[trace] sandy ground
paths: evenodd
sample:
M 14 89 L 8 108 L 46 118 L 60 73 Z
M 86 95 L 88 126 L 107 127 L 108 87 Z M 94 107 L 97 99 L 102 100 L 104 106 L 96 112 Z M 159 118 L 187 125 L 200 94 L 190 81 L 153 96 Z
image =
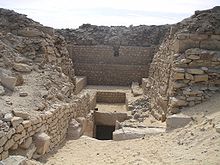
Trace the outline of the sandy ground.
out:
M 71 140 L 67 141 L 57 150 L 43 157 L 40 161 L 46 165 L 100 165 L 104 164 L 129 165 L 166 164 L 179 164 L 183 165 L 200 164 L 208 165 L 213 164 L 220 164 L 220 134 L 215 131 L 215 124 L 220 123 L 220 94 L 216 94 L 211 100 L 194 107 L 185 110 L 185 114 L 190 114 L 193 118 L 193 122 L 183 128 L 177 129 L 173 131 L 153 136 L 145 137 L 144 139 L 140 139 L 121 141 L 102 141 L 87 137 L 84 136 L 77 140 Z

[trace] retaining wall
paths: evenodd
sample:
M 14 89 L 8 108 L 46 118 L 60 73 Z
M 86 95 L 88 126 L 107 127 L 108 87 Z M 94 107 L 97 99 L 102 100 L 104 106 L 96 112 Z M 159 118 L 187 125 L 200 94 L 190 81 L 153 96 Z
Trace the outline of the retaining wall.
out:
M 209 98 L 214 92 L 219 90 L 220 82 L 220 35 L 211 34 L 181 33 L 177 33 L 169 39 L 164 42 L 161 46 L 159 51 L 155 55 L 153 61 L 151 65 L 149 74 L 149 78 L 143 80 L 145 85 L 144 90 L 146 95 L 149 95 L 151 99 L 151 104 L 153 111 L 152 111 L 158 119 L 162 119 L 163 121 L 163 116 L 170 112 L 175 113 L 181 109 L 188 106 L 193 106 L 202 102 Z
M 95 108 L 90 106 L 91 99 L 88 94 L 82 94 L 73 101 L 72 103 L 68 104 L 56 105 L 48 111 L 44 112 L 40 115 L 36 117 L 32 117 L 29 119 L 24 119 L 20 117 L 13 117 L 11 121 L 12 127 L 6 132 L 0 132 L 0 160 L 7 158 L 10 152 L 16 152 L 16 150 L 20 149 L 20 146 L 25 143 L 28 138 L 33 137 L 36 133 L 41 132 L 45 132 L 50 138 L 50 144 L 49 148 L 51 149 L 63 142 L 65 138 L 70 119 L 75 118 L 81 116 L 86 116 L 89 112 L 90 108 Z M 17 153 L 20 154 L 22 153 Z

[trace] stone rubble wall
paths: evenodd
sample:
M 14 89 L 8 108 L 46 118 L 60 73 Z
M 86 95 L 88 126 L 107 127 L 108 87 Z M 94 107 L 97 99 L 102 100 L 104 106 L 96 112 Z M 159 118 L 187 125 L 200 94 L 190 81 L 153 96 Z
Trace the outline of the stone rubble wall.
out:
M 67 130 L 69 122 L 72 118 L 76 118 L 80 116 L 85 117 L 89 112 L 89 108 L 90 100 L 89 95 L 84 93 L 73 101 L 73 102 L 69 104 L 67 103 L 56 105 L 48 111 L 43 112 L 38 116 L 34 118 L 26 119 L 19 117 L 13 117 L 10 121 L 13 127 L 7 132 L 1 131 L 0 134 L 0 160 L 7 158 L 11 152 L 16 153 L 16 151 L 27 143 L 26 141 L 35 135 L 39 132 L 45 132 L 50 138 L 50 144 L 49 148 L 51 149 L 60 144 L 65 140 Z M 29 146 L 32 144 L 30 142 Z
M 90 85 L 120 85 L 124 86 L 131 85 L 132 81 L 137 81 L 141 84 L 141 77 L 148 77 L 148 70 L 153 57 L 153 53 L 155 49 L 154 47 L 144 47 L 126 46 L 122 46 L 118 47 L 118 54 L 116 55 L 114 54 L 116 50 L 111 46 L 102 45 L 92 46 L 87 46 L 69 45 L 68 48 L 71 58 L 72 58 L 75 70 L 75 74 L 78 76 L 87 76 L 87 83 Z
M 152 112 L 158 119 L 164 120 L 164 115 L 165 117 L 168 112 L 175 113 L 181 109 L 188 106 L 193 106 L 202 102 L 209 98 L 214 92 L 219 90 L 220 82 L 220 34 L 208 34 L 186 33 L 176 33 L 174 36 L 167 40 L 161 45 L 160 49 L 156 54 L 151 65 L 150 69 L 149 78 L 143 80 L 145 85 L 145 94 L 150 96 L 151 100 Z

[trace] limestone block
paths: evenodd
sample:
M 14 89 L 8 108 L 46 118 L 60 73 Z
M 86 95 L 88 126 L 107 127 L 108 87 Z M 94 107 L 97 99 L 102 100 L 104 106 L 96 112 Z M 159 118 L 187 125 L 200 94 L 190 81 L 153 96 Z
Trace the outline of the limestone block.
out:
M 18 144 L 16 142 L 10 149 L 10 150 L 14 150 L 18 149 Z
M 113 140 L 117 141 L 124 140 L 140 138 L 144 137 L 146 135 L 152 135 L 160 133 L 165 132 L 165 129 L 161 128 L 136 128 L 124 127 L 121 129 L 119 129 L 113 132 Z
M 29 66 L 29 65 L 21 63 L 14 63 L 13 68 L 15 70 L 19 72 L 31 72 L 32 71 L 32 67 Z
M 194 54 L 187 56 L 188 59 L 195 60 L 200 59 L 200 56 L 196 55 L 192 55 Z
M 0 96 L 4 95 L 5 94 L 5 90 L 3 86 L 0 85 Z
M 19 96 L 21 97 L 25 97 L 29 95 L 28 94 L 27 92 L 19 92 Z
M 140 87 L 138 82 L 132 82 L 131 89 L 131 91 L 134 96 L 135 97 L 143 94 L 143 92 L 141 88 Z
M 28 149 L 32 143 L 32 137 L 28 137 L 28 138 L 24 140 L 24 141 L 19 147 L 23 149 Z
M 173 68 L 173 71 L 180 73 L 184 73 L 185 71 L 185 69 L 183 68 Z
M 175 107 L 186 106 L 187 104 L 187 102 L 185 100 L 179 99 L 175 97 L 170 97 L 170 103 L 171 107 Z
M 187 69 L 187 72 L 191 74 L 204 74 L 204 71 L 201 69 Z
M 220 133 L 220 124 L 219 124 L 215 126 L 216 132 Z
M 180 40 L 184 40 L 189 38 L 189 34 L 187 33 L 179 33 L 181 34 L 177 34 L 177 39 Z
M 194 76 L 192 74 L 186 73 L 185 74 L 185 78 L 188 80 L 194 80 Z
M 187 84 L 179 82 L 175 82 L 177 81 L 173 82 L 173 87 L 176 89 L 182 88 L 187 86 Z
M 13 109 L 12 111 L 14 115 L 15 116 L 20 117 L 25 120 L 29 119 L 30 115 L 25 111 L 22 109 Z
M 176 72 L 174 74 L 174 79 L 177 80 L 184 79 L 184 73 L 180 73 Z
M 26 27 L 28 28 L 23 28 L 22 30 L 18 30 L 17 33 L 17 35 L 27 37 L 38 37 L 43 36 L 43 33 L 37 29 L 36 28 L 32 28 Z
M 82 134 L 82 129 L 81 124 L 74 119 L 72 119 L 69 124 L 67 132 L 67 137 L 71 139 L 78 139 Z
M 13 117 L 11 120 L 12 126 L 15 128 L 20 124 L 24 121 L 23 120 L 21 117 Z
M 204 40 L 208 39 L 208 35 L 204 34 L 189 34 L 189 38 L 193 40 Z
M 5 151 L 10 149 L 15 143 L 13 139 L 9 139 L 11 140 L 8 140 L 4 146 L 4 149 Z
M 8 151 L 3 151 L 1 154 L 2 156 L 3 161 L 5 159 L 9 156 L 9 152 Z M 11 164 L 10 163 L 10 165 L 11 165 Z
M 2 147 L 7 141 L 7 136 L 4 136 L 0 138 L 0 147 Z
M 6 159 L 5 159 L 2 161 L 3 165 L 29 165 L 26 163 L 27 159 L 27 158 L 23 156 L 17 155 L 13 155 L 11 156 L 10 156 Z
M 21 124 L 17 126 L 16 129 L 16 133 L 21 133 L 24 129 L 23 125 Z
M 4 116 L 4 118 L 2 120 L 6 122 L 12 121 L 10 120 L 13 118 L 13 114 L 11 113 L 6 113 Z
M 208 81 L 208 75 L 206 74 L 202 74 L 204 75 L 195 75 L 194 77 L 194 81 L 197 82 Z
M 33 136 L 33 140 L 35 145 L 37 148 L 36 150 L 38 154 L 42 155 L 49 151 L 50 139 L 50 137 L 45 133 L 41 132 L 39 133 L 38 133 Z
M 200 46 L 200 48 L 205 49 L 211 50 L 209 49 L 214 50 L 220 50 L 220 41 L 218 40 L 203 40 L 205 41 L 201 41 Z
M 0 73 L 0 76 L 1 84 L 5 87 L 13 91 L 15 88 L 16 83 L 17 79 L 18 78 L 14 77 L 8 75 L 4 73 Z
M 190 116 L 185 115 L 181 114 L 173 114 L 175 115 L 168 116 L 166 122 L 167 130 L 172 129 L 174 129 L 186 126 L 188 124 L 190 124 L 188 123 L 192 120 Z
M 27 150 L 27 152 L 25 156 L 29 159 L 31 159 L 33 156 L 37 148 L 34 144 L 31 144 Z
M 16 130 L 15 132 L 15 128 L 10 128 L 10 129 L 7 133 L 6 135 L 9 140 L 11 138 L 14 133 L 15 135 Z
M 22 124 L 24 127 L 25 128 L 31 127 L 31 121 L 29 120 L 24 120 L 22 123 Z

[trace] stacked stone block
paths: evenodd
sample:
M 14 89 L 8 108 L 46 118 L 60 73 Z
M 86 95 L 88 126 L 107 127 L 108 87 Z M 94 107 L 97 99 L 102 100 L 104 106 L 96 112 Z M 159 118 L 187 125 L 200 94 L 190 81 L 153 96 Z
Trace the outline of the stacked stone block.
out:
M 29 158 L 33 156 L 36 158 L 40 156 L 38 151 L 44 151 L 40 154 L 44 154 L 45 152 L 42 148 L 38 149 L 38 146 L 32 140 L 38 133 L 43 132 L 48 135 L 50 140 L 49 147 L 51 149 L 57 146 L 64 141 L 69 123 L 70 119 L 82 116 L 86 116 L 89 112 L 89 108 L 90 100 L 89 95 L 84 93 L 73 101 L 72 103 L 68 104 L 67 103 L 60 105 L 55 105 L 48 111 L 43 112 L 38 116 L 29 118 L 25 118 L 14 116 L 7 122 L 12 126 L 6 131 L 0 131 L 0 160 L 4 159 L 8 157 L 10 153 L 16 153 L 21 154 L 21 149 L 25 152 L 25 156 L 29 157 L 28 153 L 30 153 L 31 145 L 34 145 L 34 149 L 32 154 Z
M 193 106 L 202 102 L 209 98 L 212 94 L 219 90 L 220 82 L 220 35 L 214 34 L 178 33 L 168 39 L 161 45 L 160 50 L 156 54 L 151 65 L 150 69 L 149 78 L 144 80 L 145 87 L 145 94 L 149 95 L 151 99 L 151 105 L 153 110 L 153 114 L 159 119 L 163 120 L 167 113 L 176 113 L 181 109 L 188 106 Z

